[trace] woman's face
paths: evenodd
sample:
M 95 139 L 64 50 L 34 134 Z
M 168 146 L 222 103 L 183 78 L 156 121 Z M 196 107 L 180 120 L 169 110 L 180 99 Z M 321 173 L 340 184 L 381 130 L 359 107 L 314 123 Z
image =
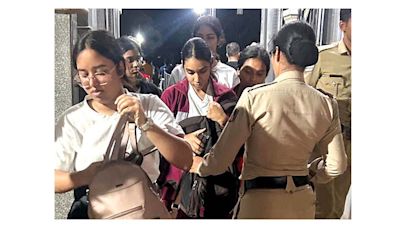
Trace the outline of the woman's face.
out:
M 122 75 L 118 75 L 117 70 L 118 65 L 114 64 L 111 60 L 101 55 L 93 49 L 86 49 L 81 51 L 77 57 L 77 62 L 78 78 L 83 88 L 88 95 L 94 100 L 102 103 L 113 102 L 117 96 L 121 94 L 122 88 L 122 83 L 121 81 Z
M 128 77 L 136 77 L 139 72 L 141 67 L 142 67 L 142 62 L 141 57 L 136 51 L 132 50 L 129 50 L 123 54 L 123 56 L 125 60 L 126 68 L 126 72 L 125 72 Z
M 244 87 L 249 87 L 258 84 L 264 83 L 267 73 L 267 67 L 260 58 L 250 58 L 245 61 L 243 65 L 239 71 L 240 84 L 244 85 Z
M 215 54 L 217 51 L 217 46 L 219 41 L 217 36 L 213 29 L 210 26 L 206 25 L 202 25 L 202 27 L 201 25 L 195 34 L 194 33 L 195 37 L 199 37 L 206 41 L 212 53 Z
M 194 89 L 198 91 L 201 90 L 206 91 L 211 71 L 211 63 L 207 61 L 203 60 L 200 60 L 193 57 L 190 58 L 185 60 L 184 65 L 183 65 L 187 79 Z

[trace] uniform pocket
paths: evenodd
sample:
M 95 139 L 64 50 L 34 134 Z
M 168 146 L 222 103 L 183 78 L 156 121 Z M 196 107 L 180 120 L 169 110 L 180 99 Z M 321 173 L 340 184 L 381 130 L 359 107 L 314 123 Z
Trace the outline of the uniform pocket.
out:
M 328 93 L 334 96 L 335 97 L 339 96 L 339 91 L 341 91 L 344 87 L 344 80 L 342 75 L 327 74 L 323 74 L 325 75 L 322 75 L 318 82 L 317 87 L 318 89 L 322 89 L 323 91 Z

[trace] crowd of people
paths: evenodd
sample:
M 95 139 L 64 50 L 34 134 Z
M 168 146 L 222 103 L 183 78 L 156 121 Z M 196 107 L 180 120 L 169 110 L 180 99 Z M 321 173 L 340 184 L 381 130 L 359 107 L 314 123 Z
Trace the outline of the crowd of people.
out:
M 135 123 L 138 128 L 132 129 L 137 137 L 137 152 L 158 148 L 157 152 L 145 157 L 141 166 L 153 183 L 157 184 L 161 195 L 167 182 L 174 181 L 173 194 L 161 196 L 168 210 L 179 209 L 176 218 L 263 218 L 280 219 L 349 218 L 347 210 L 350 204 L 351 156 L 351 9 L 342 9 L 340 13 L 340 27 L 343 32 L 343 39 L 335 44 L 317 47 L 315 33 L 307 22 L 297 21 L 286 24 L 276 33 L 267 48 L 253 42 L 241 50 L 237 42 L 226 44 L 227 63 L 222 63 L 217 51 L 225 39 L 221 23 L 216 16 L 200 16 L 193 26 L 192 37 L 183 46 L 181 52 L 181 64 L 174 66 L 165 64 L 157 73 L 147 70 L 142 49 L 134 38 L 127 36 L 116 38 L 107 31 L 100 30 L 87 32 L 76 44 L 72 54 L 73 65 L 77 73 L 73 79 L 88 93 L 83 101 L 69 108 L 60 116 L 55 128 L 56 159 L 55 170 L 55 193 L 61 193 L 74 190 L 74 201 L 67 218 L 87 218 L 87 208 L 82 207 L 82 199 L 86 197 L 88 186 L 102 163 L 106 149 L 120 116 L 127 113 L 130 122 Z M 233 167 L 240 171 L 232 173 L 239 183 L 235 203 L 229 207 L 227 212 L 216 215 L 210 212 L 200 213 L 196 217 L 179 207 L 181 199 L 193 198 L 191 190 L 179 188 L 182 177 L 188 173 L 204 178 L 231 172 Z M 204 154 L 207 142 L 204 128 L 187 133 L 181 122 L 200 116 L 221 131 L 212 136 L 212 147 Z M 267 74 L 271 69 L 276 77 L 273 82 L 265 83 Z M 129 156 L 133 149 L 128 146 L 126 151 Z

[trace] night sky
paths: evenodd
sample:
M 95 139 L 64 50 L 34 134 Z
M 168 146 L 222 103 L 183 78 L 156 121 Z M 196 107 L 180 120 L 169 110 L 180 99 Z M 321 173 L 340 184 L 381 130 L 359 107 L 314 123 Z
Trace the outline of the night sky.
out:
M 135 36 L 139 29 L 146 40 L 142 45 L 145 56 L 152 60 L 155 65 L 161 65 L 164 59 L 168 59 L 174 63 L 180 63 L 179 57 L 181 48 L 184 44 L 191 36 L 193 25 L 199 15 L 194 13 L 192 9 L 123 9 L 121 16 L 121 35 L 130 35 Z M 217 50 L 223 62 L 226 62 L 225 51 L 225 47 L 227 43 L 234 41 L 238 43 L 243 48 L 253 42 L 259 42 L 260 30 L 260 23 L 261 11 L 256 9 L 244 9 L 242 15 L 237 15 L 237 9 L 216 9 L 216 16 L 220 19 L 225 35 L 226 43 Z

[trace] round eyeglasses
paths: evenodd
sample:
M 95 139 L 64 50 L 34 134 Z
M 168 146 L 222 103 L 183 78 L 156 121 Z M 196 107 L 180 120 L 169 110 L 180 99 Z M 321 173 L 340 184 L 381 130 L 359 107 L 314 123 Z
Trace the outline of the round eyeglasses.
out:
M 93 71 L 95 72 L 88 72 L 83 70 L 79 71 L 75 77 L 78 83 L 79 83 L 83 86 L 86 87 L 90 85 L 90 78 L 93 82 L 94 79 L 99 82 L 100 85 L 105 85 L 109 82 L 108 81 L 111 76 L 111 72 L 116 69 L 116 65 L 110 69 L 106 69 L 108 68 L 106 66 L 102 66 L 98 67 Z

